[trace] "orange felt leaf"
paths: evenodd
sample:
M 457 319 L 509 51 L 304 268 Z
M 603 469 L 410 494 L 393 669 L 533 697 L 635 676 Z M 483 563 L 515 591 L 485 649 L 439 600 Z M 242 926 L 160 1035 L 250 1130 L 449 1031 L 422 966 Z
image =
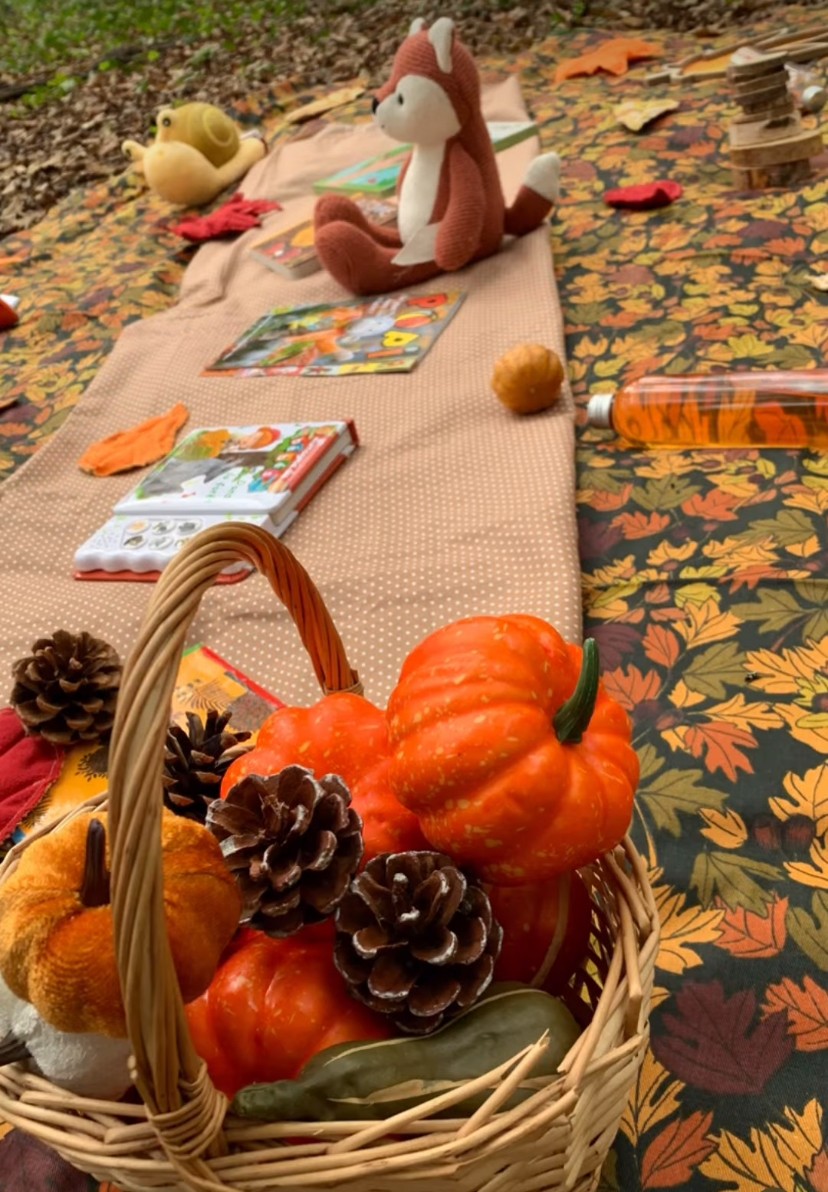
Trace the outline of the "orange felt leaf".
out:
M 715 1142 L 707 1137 L 713 1118 L 712 1112 L 695 1111 L 686 1118 L 679 1117 L 668 1123 L 649 1143 L 643 1155 L 641 1171 L 642 1187 L 646 1189 L 660 1189 L 686 1186 L 692 1177 L 695 1167 L 706 1159 L 716 1147 Z
M 747 773 L 753 773 L 753 767 L 743 748 L 756 748 L 757 742 L 750 732 L 735 725 L 724 722 L 709 721 L 688 728 L 684 736 L 684 744 L 695 758 L 704 757 L 706 768 L 712 773 L 720 770 L 732 781 L 736 781 L 740 769 Z
M 734 956 L 758 959 L 778 955 L 785 945 L 787 937 L 785 921 L 789 902 L 787 898 L 775 898 L 768 906 L 766 916 L 742 907 L 726 908 L 720 927 L 720 936 L 714 943 Z
M 151 464 L 162 458 L 172 450 L 178 432 L 189 416 L 187 408 L 181 402 L 166 413 L 125 431 L 119 432 L 90 446 L 79 461 L 80 469 L 97 476 L 107 476 Z
M 644 652 L 649 659 L 658 665 L 668 668 L 672 667 L 678 659 L 680 651 L 680 643 L 674 632 L 655 623 L 651 623 L 648 627 L 643 639 Z
M 765 1017 L 784 1010 L 788 1017 L 788 1034 L 794 1037 L 797 1050 L 804 1051 L 828 1050 L 828 991 L 818 984 L 809 976 L 804 975 L 802 988 L 789 978 L 785 978 L 779 983 L 768 987 L 762 1008 Z
M 639 39 L 621 37 L 605 41 L 593 51 L 573 59 L 566 60 L 558 65 L 555 75 L 555 82 L 559 83 L 567 79 L 581 75 L 592 75 L 601 70 L 617 76 L 625 74 L 631 62 L 661 56 L 661 50 L 657 46 Z

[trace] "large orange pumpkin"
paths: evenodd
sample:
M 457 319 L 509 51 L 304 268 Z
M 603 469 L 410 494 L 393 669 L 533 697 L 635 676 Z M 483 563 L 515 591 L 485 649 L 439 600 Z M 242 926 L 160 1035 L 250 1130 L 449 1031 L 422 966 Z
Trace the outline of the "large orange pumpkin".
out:
M 589 893 L 578 873 L 565 873 L 549 882 L 527 886 L 488 886 L 487 890 L 494 915 L 503 929 L 503 943 L 494 969 L 494 980 L 538 985 L 549 993 L 560 994 L 587 954 L 592 923 L 592 905 Z
M 34 1006 L 44 1020 L 61 1031 L 125 1037 L 126 1024 L 116 960 L 112 909 L 110 904 L 105 812 L 78 815 L 35 841 L 22 853 L 17 869 L 0 888 L 0 973 L 13 993 Z M 241 909 L 241 898 L 215 838 L 199 823 L 165 812 L 162 821 L 162 857 L 166 924 L 175 967 L 184 1001 L 197 997 L 209 985 L 222 952 L 237 928 Z
M 233 786 L 248 774 L 271 775 L 289 765 L 298 764 L 310 769 L 319 777 L 328 773 L 338 774 L 349 788 L 353 806 L 363 820 L 364 863 L 380 853 L 426 848 L 426 843 L 415 816 L 399 802 L 391 789 L 389 777 L 390 763 L 387 725 L 384 713 L 363 697 L 349 693 L 337 693 L 326 696 L 311 707 L 283 707 L 273 713 L 260 728 L 255 749 L 239 758 L 227 769 L 220 792 L 224 798 Z
M 387 710 L 392 753 L 391 784 L 399 799 L 417 815 L 429 843 L 492 884 L 517 885 L 543 881 L 588 863 L 617 844 L 629 827 L 640 767 L 631 744 L 631 723 L 624 709 L 608 695 L 599 682 L 597 648 L 593 640 L 583 649 L 566 643 L 552 626 L 532 616 L 471 617 L 440 629 L 421 642 L 406 658 Z

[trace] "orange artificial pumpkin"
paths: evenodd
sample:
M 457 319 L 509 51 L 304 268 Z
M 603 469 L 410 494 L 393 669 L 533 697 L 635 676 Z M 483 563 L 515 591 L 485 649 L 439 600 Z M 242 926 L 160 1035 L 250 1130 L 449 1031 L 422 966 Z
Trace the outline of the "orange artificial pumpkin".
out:
M 229 767 L 222 782 L 221 795 L 225 798 L 232 787 L 248 774 L 271 775 L 292 764 L 299 764 L 311 770 L 319 777 L 331 773 L 338 774 L 349 788 L 353 806 L 362 819 L 365 850 L 362 864 L 381 853 L 428 848 L 415 816 L 399 802 L 390 787 L 389 778 L 390 762 L 387 725 L 384 713 L 363 697 L 350 693 L 336 693 L 327 696 L 311 707 L 282 707 L 272 714 L 261 727 L 255 749 L 239 758 Z
M 61 1031 L 124 1037 L 126 1024 L 115 954 L 114 926 L 110 901 L 105 812 L 94 812 L 71 819 L 32 843 L 21 855 L 18 867 L 0 889 L 0 973 L 13 994 L 31 1003 L 45 1021 Z M 211 981 L 222 952 L 238 926 L 242 903 L 235 881 L 223 861 L 220 846 L 208 830 L 196 822 L 165 812 L 162 819 L 162 857 L 166 922 L 176 972 L 185 1002 L 199 996 Z
M 487 891 L 494 916 L 503 929 L 503 942 L 494 972 L 494 981 L 534 984 L 555 995 L 559 995 L 587 954 L 592 924 L 592 905 L 589 893 L 578 873 L 565 873 L 547 883 L 525 886 L 488 886 Z
M 556 353 L 543 345 L 526 343 L 510 349 L 495 364 L 491 383 L 494 393 L 507 408 L 518 414 L 535 413 L 549 408 L 557 402 L 560 396 L 564 377 L 563 365 Z
M 215 976 L 205 993 L 185 1008 L 195 1050 L 205 1060 L 213 1084 L 229 1098 L 246 1085 L 293 1079 L 315 1053 L 338 1043 L 389 1038 L 391 1031 L 388 1021 L 352 998 L 333 961 L 333 929 L 327 922 L 284 939 L 271 938 L 263 933 L 246 929 L 240 931 L 223 958 Z
M 416 814 L 429 843 L 488 882 L 510 886 L 541 882 L 591 862 L 618 843 L 629 827 L 640 767 L 631 742 L 631 723 L 624 709 L 607 694 L 598 678 L 597 644 L 568 645 L 553 627 L 533 616 L 472 617 L 444 627 L 428 637 L 407 656 L 387 708 L 392 755 L 390 782 L 399 799 Z

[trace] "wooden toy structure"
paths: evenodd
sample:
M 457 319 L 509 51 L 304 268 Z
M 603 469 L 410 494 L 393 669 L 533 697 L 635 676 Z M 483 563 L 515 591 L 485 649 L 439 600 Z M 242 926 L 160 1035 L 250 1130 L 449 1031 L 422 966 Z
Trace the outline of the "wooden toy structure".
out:
M 819 127 L 804 125 L 788 85 L 787 62 L 813 59 L 828 52 L 828 44 L 812 43 L 795 51 L 785 50 L 766 52 L 735 53 L 727 70 L 727 77 L 741 112 L 733 120 L 729 129 L 729 155 L 735 185 L 742 190 L 790 186 L 807 179 L 812 173 L 811 159 L 823 151 L 823 139 Z

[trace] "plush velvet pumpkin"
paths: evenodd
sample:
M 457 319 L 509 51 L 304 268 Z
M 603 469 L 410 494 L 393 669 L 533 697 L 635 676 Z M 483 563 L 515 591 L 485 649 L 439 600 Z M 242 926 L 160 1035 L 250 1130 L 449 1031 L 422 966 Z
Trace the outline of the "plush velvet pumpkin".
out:
M 13 994 L 31 1003 L 45 1021 L 61 1031 L 123 1037 L 127 1031 L 115 955 L 114 926 L 110 902 L 105 813 L 97 812 L 77 816 L 32 843 L 22 854 L 17 869 L 0 889 L 0 973 Z M 211 981 L 221 954 L 237 928 L 242 900 L 222 857 L 220 847 L 207 829 L 194 822 L 165 812 L 162 821 L 162 857 L 166 921 L 175 967 L 185 1002 L 199 996 Z
M 309 768 L 319 777 L 331 773 L 339 775 L 350 790 L 353 806 L 363 820 L 364 863 L 381 853 L 422 849 L 428 847 L 415 816 L 399 802 L 391 789 L 389 779 L 390 762 L 387 725 L 384 713 L 363 697 L 349 693 L 336 693 L 327 696 L 310 707 L 287 707 L 279 709 L 266 720 L 259 731 L 256 749 L 237 759 L 228 769 L 222 783 L 221 793 L 224 798 L 234 784 L 247 774 L 271 775 L 289 765 L 298 764 Z
M 491 382 L 494 393 L 507 408 L 518 414 L 536 413 L 554 405 L 560 397 L 564 374 L 560 359 L 554 351 L 542 345 L 526 342 L 511 349 L 496 362 Z
M 469 618 L 442 628 L 428 637 L 407 656 L 387 710 L 392 751 L 391 784 L 399 799 L 417 815 L 429 843 L 492 884 L 517 885 L 543 881 L 590 862 L 618 843 L 629 826 L 640 767 L 631 744 L 631 723 L 624 709 L 610 697 L 599 683 L 597 649 L 593 640 L 582 648 L 566 644 L 554 628 L 536 617 L 514 616 Z

